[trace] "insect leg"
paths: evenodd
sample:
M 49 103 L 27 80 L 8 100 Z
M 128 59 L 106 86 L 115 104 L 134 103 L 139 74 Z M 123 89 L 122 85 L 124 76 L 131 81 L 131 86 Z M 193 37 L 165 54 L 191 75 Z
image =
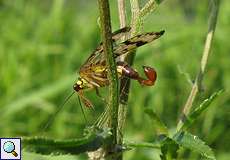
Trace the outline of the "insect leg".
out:
M 93 110 L 93 104 L 85 97 L 84 96 L 83 91 L 79 91 L 78 94 L 81 100 L 87 108 L 92 108 Z
M 103 97 L 101 96 L 99 91 L 97 87 L 95 87 L 96 95 L 101 98 Z
M 98 89 L 98 87 L 95 87 L 96 95 L 101 98 L 102 101 L 105 102 L 107 101 L 101 96 L 101 95 Z

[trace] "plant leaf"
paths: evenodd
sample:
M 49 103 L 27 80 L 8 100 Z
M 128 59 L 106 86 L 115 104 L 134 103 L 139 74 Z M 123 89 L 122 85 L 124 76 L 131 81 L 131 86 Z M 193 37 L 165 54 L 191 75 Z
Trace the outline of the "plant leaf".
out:
M 32 152 L 43 154 L 45 155 L 50 154 L 60 155 L 63 154 L 77 154 L 89 151 L 93 151 L 97 149 L 107 142 L 111 136 L 111 132 L 107 129 L 102 130 L 96 129 L 95 128 L 90 131 L 82 138 L 77 139 L 65 140 L 60 140 L 52 139 L 41 137 L 32 137 L 22 138 L 22 141 L 23 149 L 27 151 Z
M 183 147 L 199 153 L 203 156 L 208 159 L 216 160 L 216 159 L 212 150 L 209 146 L 204 143 L 204 141 L 203 141 L 196 136 L 193 135 L 187 132 L 177 132 L 172 139 L 178 144 Z
M 186 130 L 191 126 L 201 113 L 203 113 L 204 110 L 208 108 L 213 101 L 224 91 L 222 90 L 220 90 L 212 94 L 209 98 L 204 100 L 196 109 L 195 107 L 195 110 L 189 114 L 188 115 L 187 117 L 182 117 L 184 118 L 183 122 L 184 120 L 182 127 L 181 125 L 180 131 L 182 130 Z
M 160 156 L 162 160 L 166 160 L 175 159 L 177 158 L 177 152 L 179 148 L 179 145 L 172 139 L 168 137 L 164 137 L 166 138 L 161 142 L 161 152 L 162 154 Z
M 154 111 L 150 109 L 145 109 L 145 112 L 148 116 L 149 114 L 149 116 L 153 122 L 153 124 L 155 127 L 157 135 L 160 136 L 162 135 L 167 136 L 168 134 L 168 130 L 166 126 L 160 119 L 156 114 L 157 113 L 152 112 Z

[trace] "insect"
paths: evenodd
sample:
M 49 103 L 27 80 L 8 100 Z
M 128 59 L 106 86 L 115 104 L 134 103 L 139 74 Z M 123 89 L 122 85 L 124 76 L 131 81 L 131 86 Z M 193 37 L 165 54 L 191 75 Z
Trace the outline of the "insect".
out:
M 114 44 L 113 48 L 114 58 L 116 59 L 118 78 L 125 77 L 136 80 L 142 85 L 149 86 L 153 86 L 157 78 L 157 74 L 154 68 L 147 66 L 143 66 L 144 72 L 147 78 L 147 80 L 139 75 L 138 72 L 125 62 L 118 60 L 120 56 L 125 54 L 157 39 L 163 35 L 165 31 L 155 32 L 150 32 L 138 35 L 131 38 L 125 41 L 121 42 L 119 40 L 122 36 L 126 34 L 130 31 L 130 27 L 126 27 L 121 29 L 114 32 L 112 36 L 113 44 Z M 74 83 L 73 89 L 78 93 L 80 105 L 82 100 L 86 107 L 93 107 L 92 103 L 84 96 L 84 91 L 88 89 L 95 89 L 98 95 L 98 88 L 100 87 L 109 86 L 109 81 L 107 77 L 107 69 L 105 57 L 103 50 L 103 45 L 101 42 L 99 45 L 92 53 L 86 61 L 80 68 L 79 73 L 80 76 L 75 84 Z M 61 110 L 65 104 L 72 96 L 74 93 L 73 91 L 65 100 L 60 106 L 55 115 L 50 118 L 42 130 L 45 131 L 50 125 L 54 120 L 56 116 Z M 81 108 L 85 119 L 87 123 L 87 121 L 82 106 Z
M 150 32 L 141 34 L 133 37 L 125 41 L 118 43 L 120 37 L 129 32 L 130 28 L 129 27 L 125 27 L 113 33 L 112 38 L 114 46 L 113 47 L 113 51 L 117 66 L 117 72 L 119 78 L 123 76 L 136 80 L 142 85 L 148 86 L 152 86 L 156 80 L 157 76 L 156 71 L 151 67 L 147 66 L 143 66 L 144 72 L 147 78 L 147 79 L 141 77 L 135 69 L 134 69 L 125 62 L 118 60 L 120 56 L 129 52 L 139 47 L 151 42 L 156 39 L 160 38 L 164 34 L 163 30 L 159 32 Z M 79 73 L 80 76 L 75 84 L 74 83 L 73 89 L 78 93 L 79 97 L 86 107 L 93 107 L 92 103 L 84 96 L 84 90 L 89 89 L 96 89 L 97 94 L 99 87 L 109 86 L 109 81 L 107 77 L 107 71 L 105 56 L 103 50 L 103 45 L 101 42 L 100 45 L 94 50 L 90 56 L 86 61 L 80 68 Z

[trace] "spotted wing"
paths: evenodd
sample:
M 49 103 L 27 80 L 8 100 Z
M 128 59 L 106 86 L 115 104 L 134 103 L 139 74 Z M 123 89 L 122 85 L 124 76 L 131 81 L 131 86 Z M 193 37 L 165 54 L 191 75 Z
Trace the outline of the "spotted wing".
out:
M 98 47 L 97 47 L 86 61 L 82 66 L 80 70 L 81 73 L 81 70 L 86 70 L 83 68 L 89 68 L 87 67 L 95 64 L 98 65 L 98 64 L 103 62 L 104 60 L 105 62 L 105 58 L 103 52 L 103 47 L 102 42 L 101 42 Z M 112 38 L 113 42 L 115 42 L 119 40 L 120 38 L 129 33 L 129 32 L 131 28 L 129 27 L 125 27 L 123 28 L 122 28 L 114 32 L 113 33 Z
M 101 87 L 108 84 L 107 73 L 105 61 L 105 58 L 103 52 L 103 46 L 101 42 L 98 47 L 95 50 L 90 56 L 84 64 L 85 65 L 82 65 L 79 72 L 81 77 L 85 79 L 89 84 L 97 87 Z M 125 27 L 114 32 L 112 36 L 113 43 L 119 41 L 120 38 L 125 35 L 129 32 L 131 28 L 129 27 Z
M 161 31 L 159 32 L 150 32 L 138 35 L 121 43 L 113 48 L 113 52 L 115 56 L 115 58 L 121 55 L 138 48 L 139 47 L 151 42 L 157 39 L 163 35 L 165 31 Z

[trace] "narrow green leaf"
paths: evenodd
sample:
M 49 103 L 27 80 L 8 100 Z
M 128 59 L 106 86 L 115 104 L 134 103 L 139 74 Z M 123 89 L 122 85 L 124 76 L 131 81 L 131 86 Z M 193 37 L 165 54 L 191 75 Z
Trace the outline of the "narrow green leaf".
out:
M 178 144 L 183 147 L 191 150 L 192 151 L 198 152 L 200 154 L 204 157 L 208 159 L 214 160 L 216 159 L 212 150 L 209 146 L 204 143 L 204 141 L 203 141 L 196 136 L 193 135 L 187 132 L 179 132 L 174 135 L 173 140 Z
M 184 120 L 182 127 L 181 126 L 180 130 L 186 130 L 191 126 L 201 113 L 203 113 L 204 110 L 208 108 L 213 101 L 224 91 L 222 90 L 219 91 L 214 93 L 207 99 L 202 102 L 194 111 L 187 115 L 189 116 L 185 117 L 184 118 L 183 122 Z
M 156 142 L 137 142 L 125 141 L 123 144 L 124 148 L 129 148 L 127 149 L 131 148 L 135 148 L 134 147 L 136 148 L 141 147 L 151 148 L 158 149 L 160 148 L 160 143 Z
M 156 130 L 157 135 L 168 135 L 168 130 L 166 126 L 154 112 L 150 109 L 145 109 L 145 113 L 149 115 L 149 116 L 153 122 L 153 124 Z
M 103 130 L 96 129 L 94 128 L 86 134 L 83 138 L 67 140 L 60 140 L 52 139 L 41 137 L 32 137 L 22 138 L 22 145 L 24 150 L 26 151 L 38 153 L 46 155 L 49 154 L 61 155 L 64 154 L 77 154 L 89 151 L 93 151 L 97 149 L 103 145 L 108 141 L 111 136 L 111 132 L 107 129 Z

